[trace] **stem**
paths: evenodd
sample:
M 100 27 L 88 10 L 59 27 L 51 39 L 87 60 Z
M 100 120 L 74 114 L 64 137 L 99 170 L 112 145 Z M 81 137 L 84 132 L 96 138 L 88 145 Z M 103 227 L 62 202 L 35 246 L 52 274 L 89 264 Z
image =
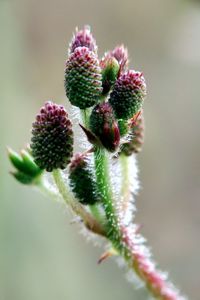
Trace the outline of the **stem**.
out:
M 53 172 L 53 177 L 59 192 L 62 196 L 67 205 L 69 205 L 74 213 L 80 216 L 88 229 L 97 234 L 104 236 L 106 235 L 104 230 L 102 226 L 96 221 L 90 213 L 86 211 L 84 207 L 74 198 L 62 176 L 62 174 L 60 170 L 56 168 Z
M 102 214 L 98 206 L 98 204 L 94 204 L 90 206 L 90 210 L 94 217 L 95 218 L 101 223 L 104 221 L 102 217 Z M 82 108 L 81 112 L 82 120 L 84 124 L 85 127 L 88 128 L 89 128 L 89 121 L 90 113 L 90 109 L 85 109 L 83 110 Z
M 96 178 L 98 187 L 101 194 L 103 206 L 104 206 L 106 216 L 108 224 L 108 236 L 116 249 L 119 249 L 121 246 L 121 237 L 118 226 L 118 220 L 112 198 L 113 197 L 109 177 L 109 172 L 108 165 L 107 154 L 104 149 L 98 148 L 97 147 L 94 153 L 95 164 L 96 174 Z
M 132 226 L 128 227 L 122 226 L 121 231 L 123 234 L 123 242 L 128 249 L 129 259 L 122 254 L 127 261 L 129 265 L 135 272 L 139 277 L 145 284 L 150 293 L 157 299 L 164 300 L 184 300 L 186 297 L 181 296 L 178 290 L 169 282 L 167 282 L 166 275 L 156 269 L 154 262 L 152 262 L 149 254 L 149 250 L 140 242 L 141 237 L 136 231 L 136 227 Z
M 129 162 L 128 157 L 122 154 L 121 154 L 119 158 L 121 166 L 121 174 L 122 178 L 121 189 L 121 203 L 120 207 L 123 218 L 124 217 L 129 207 L 130 201 L 130 194 L 131 196 L 130 188 L 129 169 Z
M 47 196 L 56 200 L 59 200 L 57 199 L 61 196 L 60 195 L 51 189 L 50 190 L 50 186 L 46 183 L 44 179 L 42 179 L 36 186 L 44 195 L 48 195 Z

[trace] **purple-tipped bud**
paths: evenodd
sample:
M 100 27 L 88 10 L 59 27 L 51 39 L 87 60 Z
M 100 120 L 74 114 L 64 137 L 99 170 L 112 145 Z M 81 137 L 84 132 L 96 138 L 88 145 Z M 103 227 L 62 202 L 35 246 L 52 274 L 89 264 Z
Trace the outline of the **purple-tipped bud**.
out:
M 114 50 L 111 51 L 111 55 L 117 60 L 120 66 L 120 71 L 122 72 L 126 70 L 128 66 L 128 52 L 127 48 L 124 47 L 124 45 L 121 45 L 116 47 L 115 46 Z
M 90 128 L 91 130 L 100 141 L 102 144 L 108 151 L 112 152 L 116 150 L 119 145 L 120 139 L 120 134 L 117 121 L 115 119 L 114 115 L 113 110 L 109 103 L 104 102 L 95 106 L 91 114 L 90 119 Z
M 73 192 L 77 198 L 82 204 L 86 205 L 90 205 L 94 204 L 101 199 L 98 191 L 97 186 L 95 179 L 95 176 L 89 164 L 89 160 L 88 160 L 87 156 L 86 156 L 82 154 L 76 154 L 72 161 L 70 165 L 69 172 L 69 181 Z
M 102 67 L 103 66 L 104 66 L 107 60 L 111 58 L 115 58 L 116 59 L 118 63 L 120 68 L 119 69 L 119 74 L 123 73 L 126 69 L 127 71 L 128 63 L 128 52 L 127 48 L 124 47 L 124 45 L 119 45 L 121 46 L 116 46 L 112 51 L 106 52 L 100 63 Z
M 121 75 L 115 83 L 113 90 L 110 95 L 109 102 L 113 108 L 117 119 L 121 119 L 128 120 L 139 111 L 140 111 L 142 107 L 143 101 L 146 95 L 146 85 L 143 73 L 131 70 Z
M 86 47 L 91 51 L 97 53 L 97 47 L 96 42 L 92 34 L 91 35 L 90 27 L 87 25 L 85 25 L 83 29 L 79 31 L 78 30 L 76 27 L 76 32 L 74 35 L 70 44 L 69 50 L 69 54 L 73 53 L 76 48 L 81 47 Z
M 66 94 L 68 98 L 72 105 L 79 107 L 80 109 L 84 109 L 92 106 L 97 103 L 100 99 L 102 91 L 102 79 L 101 70 L 97 56 L 86 47 L 77 47 L 74 51 L 69 58 L 66 63 L 65 78 L 65 86 Z
M 128 142 L 123 144 L 121 148 L 120 154 L 125 154 L 123 155 L 129 156 L 134 153 L 139 153 L 142 149 L 142 148 L 144 141 L 144 120 L 143 113 L 142 113 L 138 115 L 137 119 L 133 121 L 133 124 L 131 124 L 129 139 L 129 141 Z
M 72 125 L 67 113 L 64 107 L 60 105 L 55 104 L 49 101 L 45 103 L 44 107 L 41 108 L 40 113 L 36 116 L 36 120 L 33 124 L 31 144 L 32 154 L 35 162 L 41 169 L 45 169 L 50 172 L 54 169 L 61 168 L 59 169 L 64 169 L 70 161 L 73 153 L 73 138 Z

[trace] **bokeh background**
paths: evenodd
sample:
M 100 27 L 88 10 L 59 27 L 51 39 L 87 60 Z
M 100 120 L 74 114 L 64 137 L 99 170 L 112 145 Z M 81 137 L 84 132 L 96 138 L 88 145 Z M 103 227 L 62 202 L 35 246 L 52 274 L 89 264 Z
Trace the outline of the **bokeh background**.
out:
M 18 151 L 30 138 L 31 124 L 38 109 L 48 99 L 53 99 L 59 103 L 66 103 L 63 85 L 63 72 L 68 43 L 76 26 L 91 25 L 99 46 L 99 54 L 103 55 L 104 50 L 112 49 L 115 45 L 123 42 L 129 49 L 132 68 L 142 70 L 147 80 L 148 88 L 148 97 L 145 104 L 146 138 L 143 152 L 139 155 L 140 175 L 142 187 L 137 203 L 138 210 L 136 219 L 138 223 L 143 224 L 142 232 L 148 239 L 155 257 L 161 268 L 168 271 L 172 279 L 190 299 L 200 299 L 200 241 L 199 237 L 200 221 L 200 129 L 199 121 L 200 109 L 200 1 L 177 0 L 104 0 L 84 1 L 70 0 L 12 0 L 0 0 L 0 99 L 1 103 L 0 116 L 0 277 L 0 300 L 98 300 L 107 299 L 111 300 L 148 299 L 147 293 L 143 289 L 134 290 L 133 286 L 126 281 L 123 270 L 119 269 L 112 259 L 97 267 L 97 260 L 102 250 L 85 241 L 84 237 L 78 233 L 77 226 L 70 224 L 70 219 L 64 207 L 15 182 L 8 173 L 11 168 L 7 160 L 5 146 L 10 145 Z

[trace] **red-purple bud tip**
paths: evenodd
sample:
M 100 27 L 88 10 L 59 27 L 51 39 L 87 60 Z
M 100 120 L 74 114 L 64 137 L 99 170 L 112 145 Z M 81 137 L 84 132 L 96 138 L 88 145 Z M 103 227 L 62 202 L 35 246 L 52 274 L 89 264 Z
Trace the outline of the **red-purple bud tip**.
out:
M 109 103 L 104 102 L 95 106 L 91 114 L 90 119 L 90 128 L 93 133 L 98 137 L 102 144 L 108 151 L 113 152 L 116 150 L 119 145 L 120 139 L 120 134 L 117 121 L 115 119 L 114 115 L 113 110 Z
M 69 54 L 73 53 L 76 48 L 81 47 L 86 47 L 91 51 L 97 53 L 97 47 L 96 42 L 93 36 L 90 31 L 90 27 L 86 25 L 85 25 L 83 29 L 79 31 L 76 28 L 76 32 L 74 35 L 70 44 L 69 50 Z

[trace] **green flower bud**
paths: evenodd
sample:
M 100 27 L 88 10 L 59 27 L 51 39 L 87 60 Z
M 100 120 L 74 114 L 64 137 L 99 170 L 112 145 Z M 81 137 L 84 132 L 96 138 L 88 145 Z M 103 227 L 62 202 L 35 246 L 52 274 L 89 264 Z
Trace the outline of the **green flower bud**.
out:
M 87 205 L 92 205 L 99 201 L 100 197 L 95 180 L 95 176 L 92 171 L 92 170 L 89 165 L 88 158 L 82 154 L 76 154 L 70 165 L 69 177 L 70 183 L 72 190 L 76 197 L 82 204 Z
M 121 119 L 128 120 L 139 111 L 140 111 L 142 107 L 143 101 L 146 95 L 146 87 L 145 80 L 142 73 L 130 70 L 119 77 L 115 84 L 112 93 L 111 91 L 109 102 L 112 106 L 114 110 L 117 119 Z
M 65 78 L 65 86 L 66 94 L 68 98 L 72 105 L 79 107 L 80 109 L 84 109 L 92 106 L 97 103 L 100 99 L 102 91 L 102 77 L 98 59 L 95 54 L 86 47 L 77 47 L 74 51 L 69 58 L 66 63 Z
M 40 175 L 41 177 L 42 171 L 34 162 L 32 157 L 26 150 L 22 150 L 20 154 L 17 153 L 10 148 L 8 148 L 8 156 L 10 161 L 14 167 L 15 167 L 16 171 L 10 173 L 21 183 L 26 184 L 31 184 L 39 180 Z
M 91 114 L 90 119 L 90 128 L 96 137 L 100 140 L 102 144 L 108 151 L 113 152 L 116 150 L 119 145 L 120 139 L 120 134 L 117 121 L 115 119 L 112 107 L 111 106 L 108 102 L 103 102 L 105 103 L 98 104 L 95 106 Z
M 70 161 L 73 153 L 73 138 L 72 125 L 67 113 L 63 106 L 55 104 L 51 102 L 46 102 L 44 107 L 41 108 L 40 113 L 36 116 L 36 120 L 33 124 L 31 144 L 32 153 L 35 163 L 42 169 L 46 169 L 46 171 L 50 172 L 54 169 L 61 168 L 59 169 L 64 169 Z

